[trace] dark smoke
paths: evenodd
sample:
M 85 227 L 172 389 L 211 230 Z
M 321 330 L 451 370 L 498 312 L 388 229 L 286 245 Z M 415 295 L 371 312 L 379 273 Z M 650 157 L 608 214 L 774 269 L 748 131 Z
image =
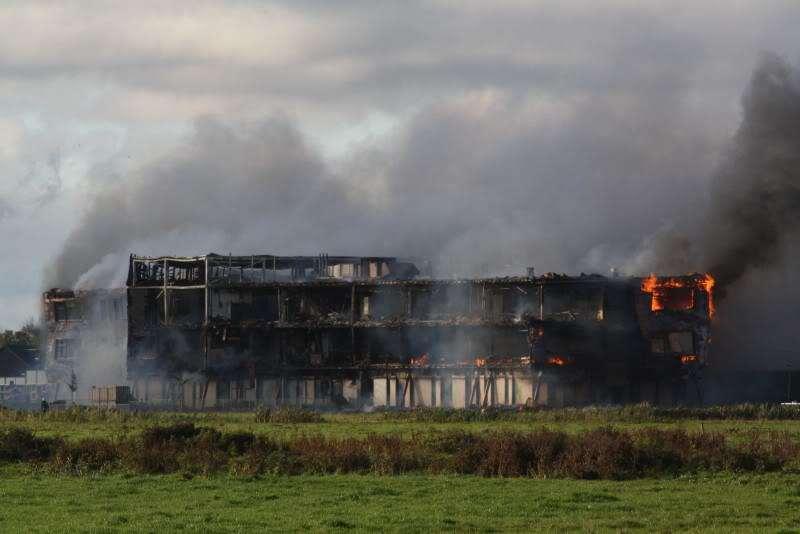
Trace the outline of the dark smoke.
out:
M 757 65 L 742 99 L 742 121 L 726 149 L 707 189 L 697 187 L 691 194 L 708 199 L 700 205 L 700 212 L 684 209 L 678 211 L 672 222 L 648 238 L 630 266 L 641 272 L 711 272 L 717 280 L 715 295 L 718 310 L 711 352 L 712 369 L 749 368 L 783 370 L 800 367 L 800 354 L 795 347 L 797 304 L 800 300 L 800 148 L 800 75 L 787 61 L 775 55 L 764 55 Z M 728 391 L 730 398 L 742 398 L 740 393 Z
M 800 355 L 796 348 L 796 311 L 800 296 L 800 235 L 797 228 L 800 221 L 800 77 L 797 70 L 779 56 L 765 55 L 758 64 L 742 99 L 742 121 L 710 185 L 707 215 L 700 226 L 691 227 L 684 235 L 692 236 L 689 247 L 691 256 L 702 257 L 704 269 L 713 273 L 717 280 L 718 315 L 711 352 L 711 373 L 739 368 L 780 371 L 800 367 Z M 743 389 L 727 384 L 726 398 L 742 398 Z M 667 262 L 676 254 L 660 255 Z M 662 252 L 676 250 L 665 246 Z
M 796 230 L 800 217 L 800 76 L 790 65 L 778 56 L 764 56 L 754 73 L 743 99 L 743 119 L 727 156 L 712 184 L 710 215 L 705 227 L 707 231 L 704 247 L 708 254 L 707 265 L 722 287 L 728 287 L 753 269 L 768 267 L 780 261 L 783 247 Z

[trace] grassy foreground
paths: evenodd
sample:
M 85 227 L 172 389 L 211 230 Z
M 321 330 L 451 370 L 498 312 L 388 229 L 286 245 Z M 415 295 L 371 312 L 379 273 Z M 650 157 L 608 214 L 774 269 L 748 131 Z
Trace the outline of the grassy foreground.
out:
M 348 474 L 279 476 L 234 476 L 223 473 L 200 477 L 185 471 L 167 475 L 147 475 L 117 470 L 74 476 L 57 474 L 41 466 L 0 462 L 0 532 L 214 532 L 370 530 L 375 531 L 635 531 L 800 532 L 800 473 L 793 467 L 774 472 L 704 472 L 620 481 L 528 478 L 487 478 L 463 475 L 406 474 L 390 476 Z M 735 443 L 744 442 L 751 433 L 778 431 L 800 440 L 800 412 L 745 405 L 729 409 L 710 409 L 688 413 L 664 412 L 645 407 L 617 409 L 561 410 L 513 414 L 478 415 L 467 413 L 325 414 L 311 422 L 260 418 L 251 413 L 214 413 L 192 414 L 160 413 L 131 414 L 88 410 L 43 414 L 26 414 L 0 410 L 0 429 L 28 428 L 38 436 L 59 436 L 73 443 L 89 438 L 116 439 L 134 436 L 151 427 L 186 422 L 227 432 L 250 432 L 269 439 L 288 440 L 304 436 L 344 439 L 380 435 L 407 438 L 444 432 L 533 432 L 544 428 L 575 434 L 606 426 L 636 432 L 652 428 L 724 433 Z
M 524 432 L 544 428 L 575 433 L 610 425 L 623 431 L 650 428 L 724 432 L 734 437 L 753 431 L 784 431 L 800 441 L 800 407 L 785 408 L 761 405 L 743 405 L 730 407 L 713 407 L 691 410 L 660 409 L 646 406 L 547 410 L 524 412 L 490 412 L 482 414 L 475 411 L 424 409 L 407 412 L 337 413 L 320 414 L 314 422 L 301 422 L 295 419 L 262 421 L 251 412 L 122 412 L 82 408 L 44 414 L 33 412 L 16 412 L 0 409 L 0 428 L 11 426 L 27 428 L 41 436 L 59 436 L 67 439 L 108 438 L 136 434 L 151 426 L 188 422 L 226 432 L 250 432 L 275 439 L 289 439 L 305 435 L 322 435 L 335 438 L 355 438 L 377 434 L 405 437 L 433 432 L 455 430 L 478 433 L 490 431 L 511 431 Z
M 698 476 L 674 479 L 649 479 L 620 482 L 560 480 L 495 479 L 461 476 L 409 476 L 383 477 L 348 475 L 248 478 L 220 477 L 184 479 L 179 476 L 142 476 L 60 477 L 32 473 L 17 467 L 0 468 L 0 530 L 4 532 L 119 531 L 286 531 L 368 530 L 387 531 L 592 530 L 605 531 L 791 531 L 800 527 L 800 476 L 788 474 Z

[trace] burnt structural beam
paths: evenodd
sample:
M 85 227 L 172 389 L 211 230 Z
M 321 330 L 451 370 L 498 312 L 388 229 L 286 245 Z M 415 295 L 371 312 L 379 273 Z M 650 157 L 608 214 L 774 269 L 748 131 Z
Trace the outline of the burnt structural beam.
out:
M 163 286 L 164 312 L 164 324 L 169 324 L 169 311 L 167 287 L 168 278 L 167 271 L 167 261 L 165 258 L 163 261 Z

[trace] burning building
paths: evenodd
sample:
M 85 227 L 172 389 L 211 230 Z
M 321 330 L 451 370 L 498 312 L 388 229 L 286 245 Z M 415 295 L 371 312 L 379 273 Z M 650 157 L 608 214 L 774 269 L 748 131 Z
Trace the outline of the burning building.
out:
M 119 382 L 125 379 L 124 367 L 127 329 L 126 293 L 124 289 L 74 291 L 61 289 L 51 289 L 43 295 L 43 321 L 46 327 L 46 336 L 44 350 L 45 370 L 50 389 L 51 400 L 88 400 L 92 385 Z
M 636 278 L 555 275 L 443 280 L 421 278 L 415 265 L 388 257 L 295 256 L 226 256 L 211 254 L 197 257 L 130 257 L 127 285 L 127 373 L 137 400 L 195 409 L 252 405 L 413 406 L 463 407 L 641 402 L 665 404 L 690 401 L 700 396 L 699 377 L 710 343 L 710 321 L 714 312 L 713 279 L 706 275 Z

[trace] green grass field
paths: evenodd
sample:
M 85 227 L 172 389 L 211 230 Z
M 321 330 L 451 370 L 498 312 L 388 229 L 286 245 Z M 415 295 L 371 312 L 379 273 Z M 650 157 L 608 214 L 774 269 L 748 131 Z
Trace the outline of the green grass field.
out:
M 637 480 L 624 482 L 411 476 L 386 477 L 332 475 L 241 479 L 224 476 L 186 480 L 178 476 L 144 476 L 58 477 L 35 474 L 16 468 L 0 470 L 0 530 L 5 532 L 114 531 L 292 531 L 324 530 L 429 531 L 447 530 L 464 531 L 596 530 L 601 531 L 789 531 L 800 528 L 800 475 L 719 476 Z
M 438 422 L 399 418 L 395 419 L 392 414 L 332 413 L 322 415 L 321 423 L 258 423 L 252 413 L 243 412 L 193 413 L 156 412 L 139 415 L 112 412 L 107 416 L 95 416 L 95 411 L 74 419 L 57 413 L 43 415 L 36 413 L 22 414 L 14 418 L 0 416 L 0 425 L 13 425 L 28 428 L 42 436 L 60 436 L 72 439 L 95 437 L 112 437 L 134 434 L 149 426 L 186 421 L 223 431 L 245 431 L 280 439 L 303 435 L 320 434 L 331 437 L 362 437 L 372 434 L 387 434 L 409 437 L 415 434 L 452 430 L 460 430 L 479 433 L 498 430 L 529 431 L 545 428 L 573 433 L 609 425 L 622 430 L 645 428 L 676 428 L 691 431 L 721 431 L 731 435 L 744 434 L 754 430 L 787 432 L 800 440 L 800 410 L 796 419 L 733 418 L 723 419 L 675 418 L 657 418 L 636 412 L 618 414 L 601 410 L 584 415 L 581 411 L 560 416 L 561 411 L 556 410 L 551 412 L 510 414 L 507 418 L 493 420 Z
M 237 477 L 225 474 L 204 477 L 185 474 L 147 475 L 121 473 L 79 476 L 57 475 L 31 464 L 0 464 L 0 532 L 227 531 L 317 531 L 340 530 L 407 531 L 567 531 L 800 531 L 800 473 L 791 470 L 771 473 L 716 473 L 620 481 L 518 478 L 489 478 L 449 475 L 357 475 Z M 753 431 L 784 431 L 800 440 L 800 420 L 793 418 L 703 418 L 655 417 L 649 411 L 521 414 L 493 420 L 437 422 L 380 414 L 325 414 L 319 423 L 259 423 L 251 413 L 183 414 L 160 413 L 141 416 L 114 413 L 38 414 L 0 413 L 0 428 L 14 426 L 29 428 L 38 435 L 65 436 L 71 439 L 133 435 L 150 426 L 185 421 L 225 431 L 248 431 L 280 439 L 321 434 L 337 437 L 397 434 L 402 436 L 459 429 L 478 433 L 499 430 L 531 431 L 541 427 L 576 432 L 608 425 L 626 430 L 649 427 L 715 431 L 744 436 Z

